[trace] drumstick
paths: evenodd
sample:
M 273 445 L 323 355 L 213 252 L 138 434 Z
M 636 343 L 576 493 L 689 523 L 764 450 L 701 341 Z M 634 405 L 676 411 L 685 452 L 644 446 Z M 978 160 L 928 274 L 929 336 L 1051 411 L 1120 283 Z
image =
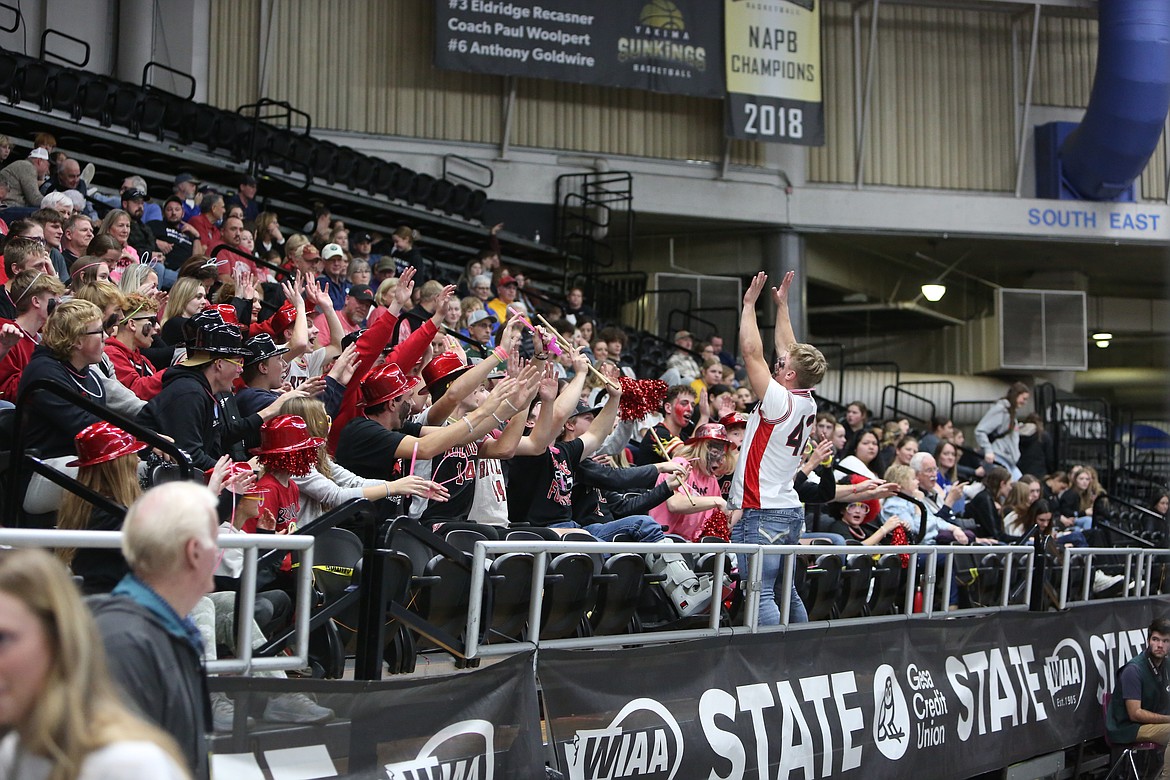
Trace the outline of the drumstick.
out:
M 680 487 L 692 506 L 697 506 L 695 499 L 693 494 L 685 482 L 680 477 Z M 669 460 L 669 456 L 661 440 L 652 426 L 650 432 L 661 453 Z
M 573 349 L 572 345 L 560 335 L 542 315 L 537 314 L 536 317 L 543 325 L 551 331 L 556 339 L 565 349 L 569 350 Z M 617 389 L 618 385 L 614 381 L 600 373 L 592 364 L 587 364 L 587 368 L 609 387 Z

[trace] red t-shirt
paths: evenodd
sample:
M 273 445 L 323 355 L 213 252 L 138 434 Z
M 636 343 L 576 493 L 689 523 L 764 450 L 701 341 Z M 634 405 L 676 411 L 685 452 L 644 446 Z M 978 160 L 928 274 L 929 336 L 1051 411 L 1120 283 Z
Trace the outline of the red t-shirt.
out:
M 299 489 L 295 482 L 290 481 L 287 485 L 282 484 L 272 473 L 266 473 L 258 480 L 256 490 L 262 495 L 257 516 L 246 520 L 242 530 L 246 533 L 256 533 L 259 518 L 269 512 L 275 520 L 275 533 L 294 533 L 297 527 L 297 516 L 299 509 Z M 281 566 L 282 571 L 291 571 L 291 554 L 286 556 Z

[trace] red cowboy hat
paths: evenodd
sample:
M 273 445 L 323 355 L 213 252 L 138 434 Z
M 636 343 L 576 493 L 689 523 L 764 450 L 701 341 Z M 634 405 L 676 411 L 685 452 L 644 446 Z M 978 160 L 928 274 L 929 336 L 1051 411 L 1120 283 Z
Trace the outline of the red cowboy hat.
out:
M 75 444 L 79 458 L 65 464 L 69 467 L 86 467 L 112 461 L 122 456 L 138 452 L 150 446 L 132 435 L 106 421 L 100 421 L 85 428 L 75 436 Z
M 286 453 L 319 447 L 326 439 L 310 436 L 304 419 L 295 415 L 279 415 L 265 422 L 260 429 L 261 447 L 250 450 L 252 454 L 260 455 Z
M 711 422 L 698 426 L 695 430 L 692 436 L 686 440 L 685 444 L 689 446 L 702 441 L 715 441 L 722 442 L 730 446 L 734 446 L 723 424 Z
M 725 428 L 740 426 L 746 427 L 748 420 L 747 416 L 739 412 L 732 412 L 718 421 Z
M 459 355 L 453 352 L 445 352 L 434 357 L 422 370 L 422 377 L 427 387 L 428 391 L 432 391 L 435 385 L 443 380 L 452 381 L 471 367 L 464 364 Z
M 361 407 L 375 406 L 393 400 L 411 391 L 423 380 L 419 377 L 405 375 L 396 363 L 386 363 L 371 371 L 361 382 L 360 388 L 362 396 L 358 404 Z

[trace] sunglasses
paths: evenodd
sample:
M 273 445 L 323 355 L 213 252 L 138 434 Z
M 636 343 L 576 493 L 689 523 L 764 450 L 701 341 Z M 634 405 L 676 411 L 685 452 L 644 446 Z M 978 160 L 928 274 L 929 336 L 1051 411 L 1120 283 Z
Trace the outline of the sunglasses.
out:
M 228 363 L 238 368 L 244 368 L 244 359 L 237 359 L 219 358 L 224 362 Z
M 141 316 L 139 317 L 132 317 L 131 320 L 144 322 L 144 329 L 151 329 L 158 326 L 158 321 L 157 316 Z

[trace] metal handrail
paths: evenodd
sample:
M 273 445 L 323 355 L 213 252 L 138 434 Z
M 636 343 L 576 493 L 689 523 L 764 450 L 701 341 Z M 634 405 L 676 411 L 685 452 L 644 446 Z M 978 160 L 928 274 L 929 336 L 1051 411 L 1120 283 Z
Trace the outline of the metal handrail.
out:
M 226 251 L 249 261 L 256 265 L 264 267 L 270 270 L 280 278 L 292 276 L 292 272 L 285 268 L 249 254 L 238 248 L 233 246 L 221 243 L 213 248 L 208 255 L 209 259 L 216 260 L 221 252 Z
M 91 52 L 90 44 L 86 41 L 82 39 L 59 31 L 51 28 L 46 28 L 41 35 L 41 39 L 40 58 L 43 60 L 50 56 L 67 64 L 75 66 L 79 68 L 84 68 L 89 64 Z M 84 46 L 85 56 L 80 62 L 72 60 L 52 52 L 48 52 L 46 48 L 47 40 L 50 35 L 54 35 Z
M 171 457 L 178 466 L 180 479 L 191 479 L 193 467 L 189 456 L 172 441 L 140 423 L 63 386 L 48 378 L 33 382 L 21 390 L 17 402 L 11 450 L 15 458 L 9 480 L 8 509 L 11 516 L 19 516 L 23 502 L 25 487 L 23 474 L 26 467 L 63 487 L 98 505 L 104 504 L 104 500 L 93 501 L 94 492 L 85 490 L 78 481 L 54 468 L 28 452 L 24 437 L 24 420 L 29 408 L 27 400 L 34 392 L 48 392 L 99 418 L 111 423 Z
M 494 184 L 494 170 L 489 166 L 466 156 L 448 153 L 442 157 L 442 179 L 460 181 L 473 186 L 488 189 Z M 487 182 L 483 183 L 449 170 L 449 160 L 455 160 L 470 167 L 481 169 L 487 172 Z
M 1093 558 L 1098 555 L 1123 556 L 1125 560 L 1123 598 L 1131 596 L 1150 596 L 1154 558 L 1170 557 L 1170 551 L 1161 549 L 1093 547 L 1064 547 L 1061 559 L 1061 569 L 1058 608 L 1063 610 L 1073 603 L 1089 601 L 1092 582 L 1088 575 L 1092 570 Z M 1069 591 L 1073 558 L 1085 558 L 1084 567 L 1085 575 L 1082 579 L 1079 598 L 1070 598 Z
M 179 76 L 189 81 L 190 88 L 186 95 L 177 95 L 186 100 L 193 100 L 195 96 L 197 83 L 195 78 L 190 74 L 184 72 L 152 60 L 143 67 L 141 86 L 148 88 L 166 92 L 169 92 L 149 83 L 148 77 L 152 68 L 165 71 L 174 75 Z
M 764 556 L 786 555 L 775 593 L 790 594 L 795 573 L 795 558 L 800 555 L 868 555 L 909 554 L 902 614 L 850 619 L 849 623 L 876 622 L 932 618 L 937 587 L 947 588 L 953 574 L 953 557 L 962 554 L 1003 555 L 1006 559 L 999 606 L 964 610 L 964 614 L 1030 609 L 1032 566 L 1026 566 L 1023 603 L 1009 606 L 1013 560 L 1023 557 L 1029 564 L 1035 553 L 1031 546 L 1003 545 L 976 546 L 892 545 L 854 546 L 826 545 L 756 545 L 721 543 L 690 543 L 683 545 L 665 545 L 661 543 L 514 541 L 476 541 L 472 555 L 469 609 L 465 633 L 467 658 L 506 655 L 536 647 L 570 649 L 592 649 L 597 647 L 647 645 L 740 633 L 765 633 L 799 628 L 789 622 L 789 599 L 783 599 L 779 626 L 758 626 L 758 615 Z M 540 640 L 540 618 L 543 599 L 543 585 L 549 555 L 572 552 L 592 554 L 613 554 L 623 552 L 646 554 L 716 552 L 713 588 L 720 592 L 726 556 L 742 553 L 750 559 L 746 576 L 740 571 L 741 586 L 745 591 L 743 627 L 721 627 L 719 601 L 713 600 L 709 624 L 703 628 L 635 634 L 547 640 Z M 481 607 L 487 575 L 487 556 L 511 552 L 533 553 L 534 563 L 529 608 L 528 634 L 525 640 L 481 646 L 479 640 L 483 617 Z M 922 612 L 914 613 L 919 555 L 927 555 Z M 945 558 L 943 578 L 936 577 L 938 558 Z M 824 625 L 821 621 L 801 626 Z
M 888 407 L 894 417 L 905 416 L 921 422 L 929 423 L 930 418 L 936 415 L 936 406 L 932 400 L 905 389 L 903 384 L 885 386 L 882 391 L 880 412 L 878 416 L 884 416 Z M 904 394 L 915 400 L 920 401 L 929 406 L 930 410 L 930 417 L 922 418 L 898 408 L 899 396 Z M 893 402 L 888 404 L 886 400 L 887 391 L 893 391 Z
M 285 671 L 302 668 L 309 663 L 309 622 L 312 592 L 313 536 L 258 534 L 226 534 L 218 537 L 217 544 L 220 548 L 244 549 L 244 567 L 241 574 L 236 659 L 206 662 L 208 673 L 246 674 L 252 671 Z M 299 550 L 302 563 L 297 579 L 296 617 L 293 655 L 270 658 L 254 658 L 252 645 L 257 579 L 258 549 Z M 123 531 L 66 531 L 51 529 L 0 529 L 0 544 L 12 547 L 30 547 L 47 548 L 60 547 L 118 549 L 122 546 Z
M 0 32 L 11 33 L 17 30 L 23 22 L 23 15 L 21 9 L 8 3 L 0 3 L 0 8 L 8 10 L 12 12 L 14 17 L 13 23 L 11 27 L 4 26 L 0 26 Z

